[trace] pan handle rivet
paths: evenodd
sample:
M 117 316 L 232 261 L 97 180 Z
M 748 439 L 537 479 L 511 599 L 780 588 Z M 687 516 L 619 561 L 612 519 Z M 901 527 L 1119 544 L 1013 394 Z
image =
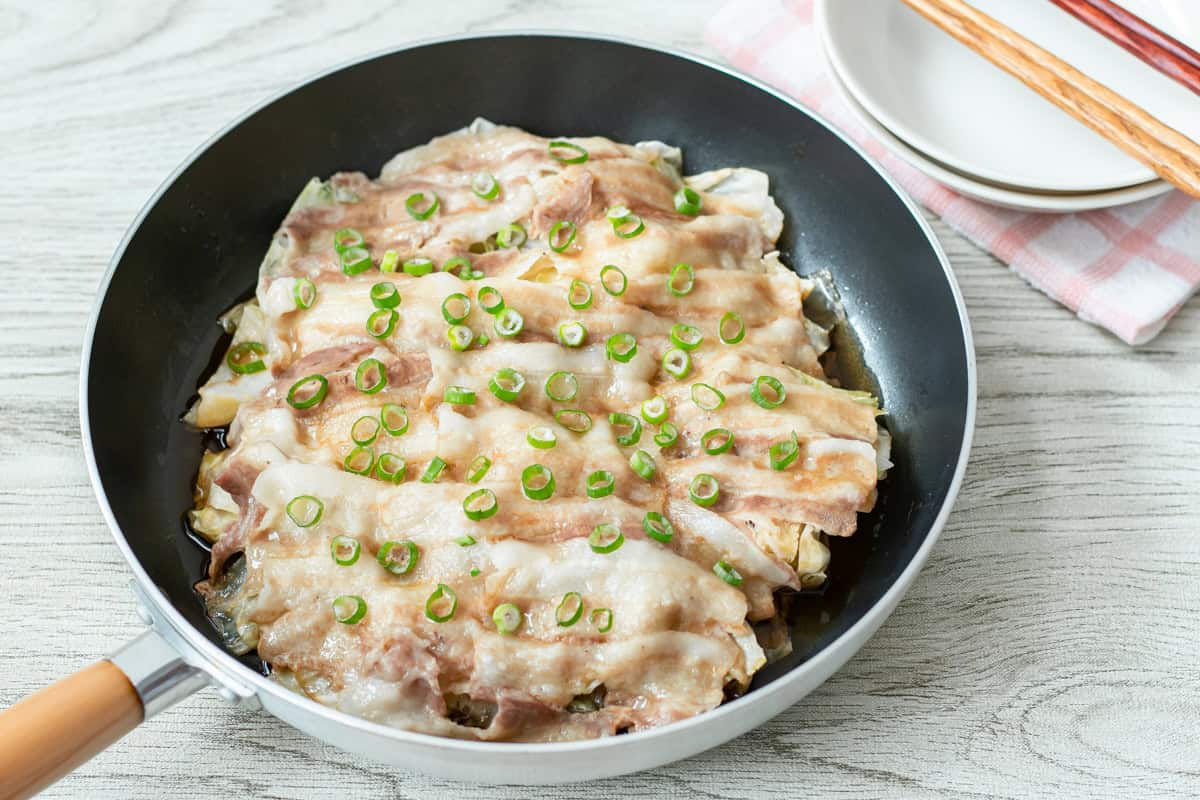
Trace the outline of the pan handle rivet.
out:
M 140 603 L 138 603 L 136 607 L 138 617 L 147 625 L 153 625 L 153 617 L 145 606 Z
M 228 687 L 221 687 L 217 689 L 218 695 L 226 702 L 232 704 L 237 704 L 240 700 L 238 694 Z

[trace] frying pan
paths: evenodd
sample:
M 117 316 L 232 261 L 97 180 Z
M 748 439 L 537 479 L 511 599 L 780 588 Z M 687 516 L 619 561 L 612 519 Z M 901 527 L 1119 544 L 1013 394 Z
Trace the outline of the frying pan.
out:
M 944 255 L 918 210 L 869 158 L 810 111 L 750 78 L 695 57 L 614 39 L 543 33 L 514 33 L 432 41 L 373 56 L 321 75 L 253 110 L 205 144 L 160 187 L 130 229 L 112 260 L 84 346 L 80 403 L 84 445 L 99 503 L 129 566 L 148 630 L 109 658 L 39 693 L 0 715 L 0 797 L 25 796 L 53 780 L 152 715 L 210 683 L 230 702 L 264 709 L 308 734 L 372 758 L 435 775 L 487 782 L 563 782 L 629 773 L 688 756 L 741 734 L 785 709 L 825 680 L 858 649 L 890 613 L 928 556 L 960 485 L 973 428 L 975 401 L 974 355 L 963 302 Z M 879 393 L 894 440 L 894 468 L 882 484 L 877 507 L 851 539 L 833 541 L 831 576 L 824 589 L 795 599 L 793 655 L 762 670 L 746 694 L 704 714 L 656 729 L 592 741 L 549 744 L 488 743 L 445 739 L 393 729 L 326 708 L 271 682 L 253 657 L 235 657 L 222 648 L 191 587 L 203 572 L 206 553 L 186 536 L 182 524 L 203 446 L 202 435 L 178 421 L 221 346 L 216 317 L 250 292 L 266 243 L 307 179 L 354 168 L 373 173 L 393 154 L 468 123 L 476 115 L 544 134 L 599 134 L 623 141 L 659 139 L 682 146 L 689 173 L 735 164 L 765 171 L 787 220 L 780 243 L 786 262 L 805 274 L 829 270 L 828 312 L 845 310 L 835 341 L 847 384 Z

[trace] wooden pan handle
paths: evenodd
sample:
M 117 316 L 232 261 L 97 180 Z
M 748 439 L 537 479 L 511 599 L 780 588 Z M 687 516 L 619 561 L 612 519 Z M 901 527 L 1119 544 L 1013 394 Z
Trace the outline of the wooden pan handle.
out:
M 1160 121 L 1141 108 L 962 0 L 903 0 L 908 5 L 971 49 L 1007 72 L 1135 158 L 1152 168 L 1158 175 L 1190 195 L 1200 198 L 1200 145 Z
M 100 661 L 26 698 L 0 714 L 0 800 L 10 800 L 32 796 L 119 739 L 143 721 L 143 709 L 141 700 L 126 675 L 110 661 Z

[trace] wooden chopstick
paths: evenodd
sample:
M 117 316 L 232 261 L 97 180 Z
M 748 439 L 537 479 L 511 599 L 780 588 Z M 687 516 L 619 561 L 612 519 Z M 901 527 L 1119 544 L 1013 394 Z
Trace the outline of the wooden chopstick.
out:
M 903 0 L 908 5 L 968 47 L 1010 74 L 1135 158 L 1151 167 L 1162 178 L 1192 196 L 1200 198 L 1200 145 L 1153 117 L 1146 111 L 962 0 Z
M 1109 0 L 1049 0 L 1059 7 L 1152 67 L 1200 95 L 1200 53 L 1155 27 L 1140 17 Z

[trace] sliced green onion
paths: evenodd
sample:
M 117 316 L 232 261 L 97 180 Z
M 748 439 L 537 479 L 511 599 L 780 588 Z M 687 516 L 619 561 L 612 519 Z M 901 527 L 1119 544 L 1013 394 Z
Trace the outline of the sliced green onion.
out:
M 613 296 L 620 296 L 624 294 L 627 288 L 628 283 L 628 279 L 623 270 L 616 266 L 610 264 L 602 267 L 599 274 L 600 283 L 607 293 Z M 589 300 L 590 298 L 590 286 L 589 288 Z
M 469 258 L 462 256 L 456 256 L 445 261 L 440 268 L 440 271 L 453 274 L 457 269 L 458 277 L 462 280 L 473 280 L 476 276 L 476 272 L 472 267 L 472 263 Z
M 455 543 L 462 547 L 469 547 L 477 544 L 477 540 L 472 535 L 464 535 L 454 539 Z M 479 491 L 485 491 L 484 489 Z
M 588 151 L 581 146 L 564 140 L 552 140 L 548 142 L 547 149 L 550 156 L 559 161 L 566 164 L 572 164 L 583 163 L 587 161 L 589 156 Z M 566 153 L 561 151 L 569 151 Z
M 558 329 L 558 339 L 561 344 L 565 346 L 574 348 L 579 347 L 585 342 L 587 333 L 585 326 L 581 322 L 575 321 L 571 321 L 560 325 Z
M 495 315 L 501 312 L 505 306 L 503 297 L 499 290 L 491 286 L 482 286 L 477 293 L 477 299 L 481 309 L 491 315 Z
M 606 341 L 606 352 L 609 359 L 624 363 L 631 361 L 637 355 L 637 340 L 631 333 L 623 332 L 610 336 Z
M 702 332 L 697 328 L 693 326 L 681 323 L 678 323 L 672 326 L 670 333 L 671 340 L 677 347 L 690 352 L 700 346 L 704 339 Z
M 393 333 L 399 319 L 399 314 L 395 309 L 381 308 L 371 313 L 366 322 L 366 329 L 369 334 L 378 339 L 385 339 Z
M 756 377 L 750 388 L 750 395 L 753 401 L 762 408 L 770 410 L 778 407 L 786 401 L 786 391 L 781 381 L 771 376 L 764 376 Z M 764 387 L 768 390 L 765 394 Z
M 496 234 L 497 246 L 502 249 L 521 247 L 527 241 L 527 234 L 523 226 L 515 222 L 502 227 Z
M 355 374 L 355 384 L 359 391 L 368 394 L 376 394 L 387 385 L 387 375 L 385 367 L 378 359 L 368 358 L 359 365 Z M 371 380 L 372 371 L 375 371 L 375 379 Z
M 463 501 L 464 512 L 470 520 L 477 521 L 489 518 L 498 512 L 498 502 L 496 496 L 491 489 L 481 488 L 470 493 Z
M 371 287 L 370 294 L 370 298 L 372 302 L 377 308 L 384 309 L 390 309 L 400 305 L 402 298 L 395 285 L 390 281 L 383 281 L 375 284 Z
M 416 544 L 409 540 L 398 541 L 388 540 L 383 543 L 376 556 L 377 563 L 390 573 L 396 575 L 408 574 L 415 568 L 419 560 L 419 552 Z
M 427 257 L 419 256 L 405 261 L 402 267 L 403 271 L 407 274 L 414 277 L 420 277 L 432 273 L 434 269 L 433 261 Z
M 656 473 L 656 464 L 652 456 L 644 450 L 636 450 L 629 460 L 630 467 L 643 479 L 647 481 L 652 481 Z
M 599 633 L 606 633 L 610 631 L 613 625 L 613 613 L 611 609 L 606 607 L 593 609 L 589 615 L 589 620 Z
M 233 372 L 239 374 L 252 374 L 266 370 L 265 362 L 255 356 L 267 355 L 267 349 L 262 343 L 251 341 L 243 341 L 231 347 L 226 356 L 226 363 Z
M 702 473 L 695 476 L 689 484 L 689 495 L 693 502 L 704 507 L 709 507 L 715 504 L 719 498 L 720 493 L 718 480 L 710 474 Z
M 375 463 L 375 453 L 370 447 L 359 445 L 351 449 L 343 461 L 343 467 L 345 471 L 361 475 L 369 475 Z
M 674 201 L 675 207 L 678 213 L 689 216 L 694 216 L 698 215 L 702 207 L 702 200 L 699 194 L 694 190 L 689 187 L 683 186 L 674 194 Z
M 606 470 L 599 470 L 590 474 L 586 480 L 586 493 L 588 497 L 598 499 L 611 495 L 615 489 L 615 478 L 613 474 Z
M 553 429 L 546 426 L 535 426 L 528 431 L 526 437 L 528 444 L 537 449 L 549 449 L 555 447 L 557 443 L 557 436 Z
M 436 481 L 447 465 L 447 462 L 442 459 L 438 456 L 435 456 L 428 465 L 419 480 L 424 483 L 432 483 Z
M 544 392 L 553 402 L 569 402 L 577 396 L 579 388 L 579 383 L 575 374 L 567 371 L 558 370 L 551 373 L 546 379 L 544 385 Z
M 457 609 L 457 597 L 455 591 L 450 587 L 442 583 L 438 583 L 434 592 L 430 595 L 425 604 L 425 616 L 430 620 L 436 623 L 443 623 L 452 619 Z M 444 608 L 448 601 L 449 606 L 443 614 L 438 612 L 434 609 L 439 606 Z
M 725 396 L 721 391 L 706 383 L 696 383 L 691 386 L 690 392 L 692 401 L 700 408 L 707 411 L 712 411 L 720 409 L 725 403 Z
M 395 273 L 399 264 L 399 252 L 393 249 L 389 249 L 385 251 L 383 258 L 380 261 L 379 268 L 382 273 Z
M 644 231 L 645 227 L 643 220 L 639 215 L 635 214 L 626 206 L 621 205 L 610 208 L 606 215 L 612 226 L 615 233 L 622 238 L 631 238 L 635 237 Z
M 667 405 L 665 399 L 660 396 L 655 396 L 644 401 L 641 405 L 641 416 L 648 424 L 660 424 L 667 418 L 669 410 Z
M 560 220 L 553 225 L 548 233 L 547 240 L 549 247 L 554 251 L 558 253 L 562 253 L 569 247 L 576 237 L 577 229 L 575 222 L 567 220 Z
M 796 433 L 792 432 L 790 439 L 771 444 L 769 448 L 770 465 L 773 470 L 780 471 L 787 469 L 797 458 L 799 454 L 798 440 Z
M 358 561 L 361 551 L 361 546 L 357 539 L 343 535 L 337 535 L 331 539 L 331 556 L 335 563 L 341 566 L 350 566 Z
M 469 482 L 474 483 L 480 482 L 490 469 L 492 462 L 487 456 L 480 454 L 473 460 L 468 467 L 466 477 Z
M 405 206 L 409 214 L 415 219 L 421 221 L 425 220 L 432 216 L 437 210 L 440 204 L 440 200 L 436 194 L 430 192 L 427 200 L 425 193 L 418 192 L 409 196 L 405 202 Z
M 379 455 L 376 461 L 374 472 L 375 477 L 385 481 L 399 484 L 404 482 L 406 475 L 406 469 L 407 465 L 405 459 L 393 453 L 386 452 Z
M 328 381 L 323 375 L 313 374 L 300 379 L 292 385 L 287 394 L 287 402 L 294 408 L 303 410 L 313 407 L 322 402 L 328 392 Z
M 642 524 L 643 531 L 650 537 L 660 542 L 668 543 L 672 540 L 674 533 L 673 525 L 661 513 L 654 511 L 650 511 L 645 514 Z
M 496 198 L 500 191 L 500 185 L 494 176 L 489 173 L 484 172 L 480 172 L 472 177 L 471 187 L 474 194 L 481 199 L 486 200 L 492 200 Z
M 581 593 L 572 591 L 565 594 L 556 609 L 555 616 L 557 624 L 562 627 L 570 627 L 577 623 L 584 613 L 584 602 Z
M 471 308 L 471 301 L 465 293 L 456 292 L 446 296 L 441 305 L 442 315 L 446 322 L 453 325 L 464 322 L 469 316 Z
M 485 347 L 490 341 L 490 339 L 485 332 L 479 335 L 477 342 L 480 348 Z
M 625 540 L 622 532 L 615 524 L 606 522 L 596 526 L 588 538 L 588 543 L 592 551 L 601 554 L 607 554 L 613 552 L 621 547 Z
M 682 380 L 690 374 L 692 366 L 691 356 L 687 351 L 677 348 L 670 348 L 662 357 L 662 370 L 676 379 Z
M 608 420 L 616 433 L 619 428 L 628 428 L 624 434 L 617 433 L 616 440 L 619 445 L 627 447 L 636 445 L 639 441 L 642 431 L 641 421 L 635 416 L 622 412 L 609 413 Z
M 726 561 L 722 560 L 715 563 L 713 567 L 713 572 L 720 578 L 728 584 L 735 587 L 741 585 L 743 581 L 741 574 L 730 564 Z
M 466 325 L 457 324 L 450 326 L 447 330 L 447 338 L 453 351 L 462 352 L 468 349 L 475 339 L 474 331 Z
M 314 283 L 309 278 L 299 278 L 295 283 L 293 289 L 293 296 L 296 308 L 303 310 L 311 308 L 315 302 L 317 297 L 317 291 Z
M 552 471 L 546 466 L 539 464 L 532 464 L 522 471 L 521 480 L 522 490 L 527 499 L 542 501 L 548 499 L 554 494 L 555 482 Z
M 348 625 L 355 624 L 362 620 L 368 609 L 365 601 L 361 596 L 353 595 L 343 595 L 337 597 L 332 604 L 333 613 L 337 622 Z
M 514 308 L 506 307 L 495 317 L 494 324 L 494 329 L 497 334 L 504 338 L 512 338 L 518 335 L 522 331 L 524 324 L 524 319 L 522 314 Z
M 358 275 L 368 270 L 373 266 L 368 250 L 363 247 L 352 247 L 341 252 L 339 258 L 343 272 L 349 276 Z
M 526 380 L 523 374 L 512 368 L 502 368 L 496 372 L 489 382 L 489 389 L 501 401 L 511 403 L 515 402 L 526 385 Z
M 443 402 L 454 405 L 474 405 L 477 401 L 477 395 L 474 391 L 465 387 L 454 385 L 446 386 L 443 392 Z
M 334 232 L 333 239 L 333 245 L 336 252 L 340 254 L 345 250 L 363 246 L 365 242 L 362 234 L 355 229 L 349 228 L 342 228 Z
M 671 294 L 675 296 L 684 296 L 691 292 L 695 284 L 695 270 L 690 264 L 682 263 L 676 263 L 672 269 L 666 284 Z
M 591 430 L 593 423 L 591 416 L 584 410 L 571 408 L 573 409 L 560 409 L 555 412 L 554 416 L 556 421 L 565 428 L 574 433 L 581 434 L 586 433 Z
M 471 577 L 475 577 L 479 575 L 480 573 L 479 567 L 478 569 L 474 567 L 470 570 L 469 574 Z
M 567 301 L 571 308 L 577 310 L 583 310 L 588 308 L 592 305 L 593 299 L 592 287 L 586 282 L 576 278 L 571 281 L 567 293 Z
M 523 620 L 523 616 L 519 607 L 511 603 L 504 603 L 497 606 L 492 613 L 492 620 L 498 632 L 506 635 L 514 633 L 520 626 Z
M 701 438 L 701 447 L 706 454 L 711 455 L 717 455 L 722 454 L 730 450 L 734 443 L 734 435 L 728 428 L 714 428 L 704 433 Z
M 301 495 L 291 499 L 285 507 L 286 513 L 295 525 L 302 528 L 307 528 L 315 525 L 321 520 L 324 510 L 323 502 L 314 496 L 308 495 Z
M 720 320 L 718 328 L 718 334 L 721 341 L 726 344 L 736 344 L 742 341 L 745 335 L 745 325 L 740 314 L 731 311 L 725 313 Z M 730 324 L 736 326 L 730 331 Z
M 357 445 L 362 445 L 364 446 L 372 444 L 378 436 L 381 426 L 380 420 L 372 416 L 364 416 L 359 417 L 353 424 L 350 433 L 352 441 Z
M 669 421 L 665 421 L 661 424 L 659 432 L 654 435 L 654 442 L 662 449 L 671 446 L 676 442 L 679 436 L 679 431 L 677 426 L 673 423 Z
M 403 434 L 409 429 L 409 420 L 407 412 L 404 407 L 394 403 L 387 403 L 381 408 L 380 417 L 383 429 L 391 436 L 398 436 Z

